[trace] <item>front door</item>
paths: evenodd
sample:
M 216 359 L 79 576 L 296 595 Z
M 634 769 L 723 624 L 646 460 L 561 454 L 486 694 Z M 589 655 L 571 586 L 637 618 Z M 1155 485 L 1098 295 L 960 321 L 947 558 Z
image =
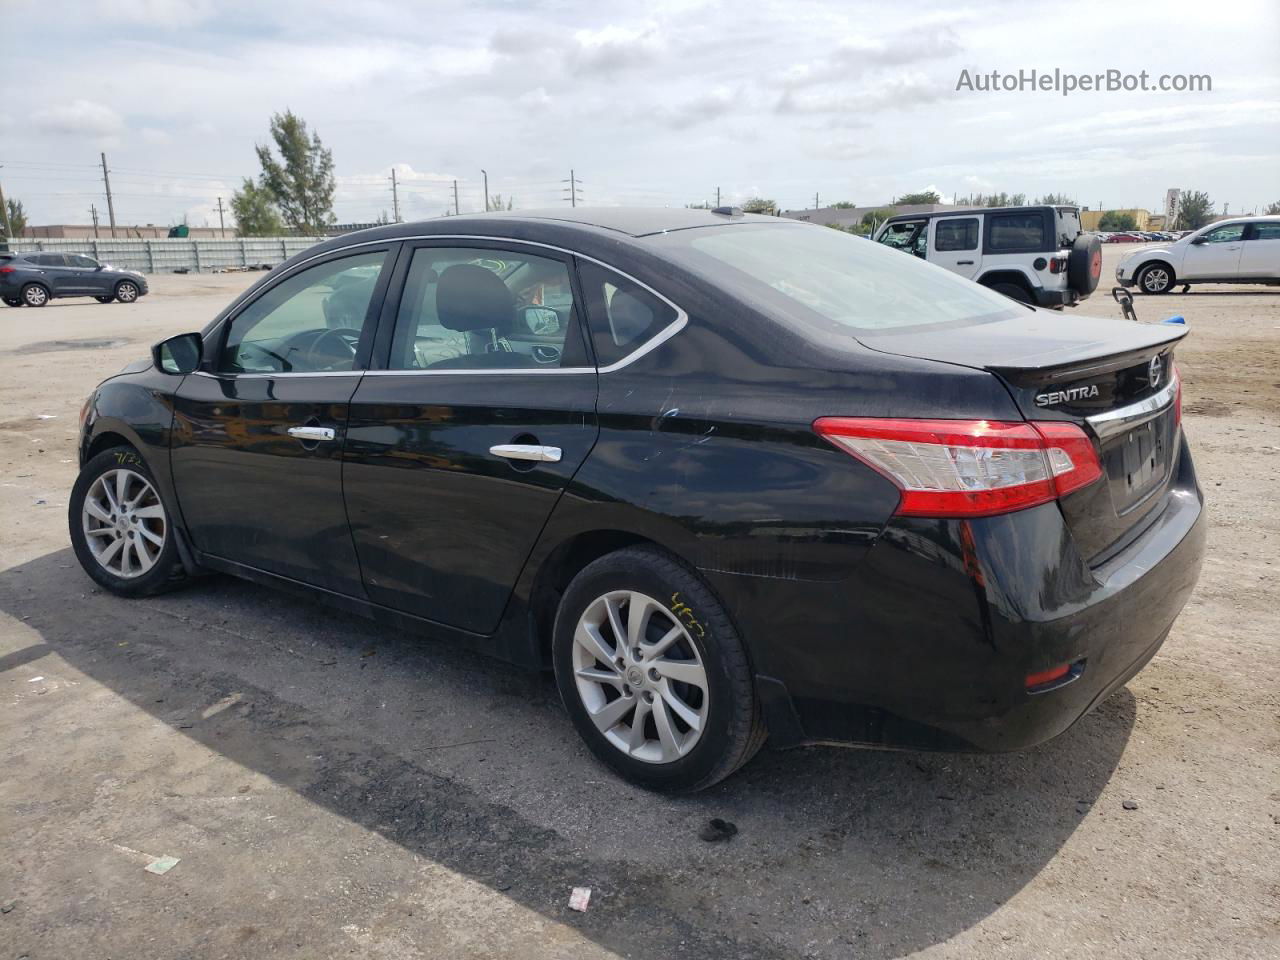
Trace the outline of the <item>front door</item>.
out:
M 362 596 L 359 572 L 342 498 L 341 469 L 349 406 L 372 346 L 373 324 L 368 321 L 379 307 L 395 250 L 390 246 L 334 255 L 285 275 L 224 321 L 206 344 L 204 369 L 184 379 L 176 395 L 172 469 L 180 508 L 195 547 L 208 555 L 349 595 Z
M 1240 278 L 1280 279 L 1280 221 L 1263 221 L 1252 223 L 1244 241 L 1239 267 Z
M 981 217 L 977 216 L 935 218 L 931 223 L 930 254 L 928 260 L 971 280 L 978 272 L 981 266 L 980 238 L 981 234 Z
M 1243 246 L 1244 223 L 1234 223 L 1213 229 L 1199 237 L 1204 242 L 1192 243 L 1188 247 L 1178 279 L 1188 280 L 1202 278 L 1233 278 L 1237 277 Z
M 402 258 L 391 290 L 401 290 L 397 308 L 384 310 L 377 354 L 383 368 L 366 374 L 352 398 L 345 454 L 344 486 L 347 511 L 369 599 L 391 608 L 479 634 L 495 630 L 518 576 L 557 500 L 596 440 L 596 373 L 581 331 L 569 259 L 545 248 L 502 243 L 440 241 L 421 245 Z
M 80 254 L 67 254 L 67 260 L 69 271 L 74 274 L 77 293 L 102 296 L 114 294 L 113 285 L 108 275 L 93 258 Z

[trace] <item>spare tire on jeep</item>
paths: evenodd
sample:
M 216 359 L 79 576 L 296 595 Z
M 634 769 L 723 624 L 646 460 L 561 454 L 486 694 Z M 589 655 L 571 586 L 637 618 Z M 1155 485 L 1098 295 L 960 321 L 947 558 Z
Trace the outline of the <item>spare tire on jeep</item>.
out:
M 1100 238 L 1093 234 L 1081 234 L 1076 237 L 1069 255 L 1067 269 L 1069 286 L 1083 298 L 1089 296 L 1097 287 L 1100 281 L 1102 261 Z

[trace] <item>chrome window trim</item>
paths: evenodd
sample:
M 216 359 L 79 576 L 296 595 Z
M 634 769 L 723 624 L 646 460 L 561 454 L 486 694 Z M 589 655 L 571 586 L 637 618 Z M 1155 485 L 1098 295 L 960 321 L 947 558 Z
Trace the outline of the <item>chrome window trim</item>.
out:
M 318 371 L 244 372 L 235 373 L 231 372 L 211 372 L 200 370 L 194 371 L 192 375 L 205 377 L 218 380 L 251 379 L 291 377 L 360 377 L 369 371 L 361 369 L 344 371 Z
M 1087 422 L 1099 438 L 1103 440 L 1142 424 L 1162 414 L 1175 401 L 1179 381 L 1175 378 L 1155 394 L 1129 405 L 1085 418 Z
M 550 250 L 594 263 L 641 287 L 676 311 L 676 319 L 622 358 L 607 366 L 539 369 L 515 368 L 498 368 L 478 370 L 379 370 L 365 369 L 349 373 L 380 376 L 520 375 L 533 374 L 602 374 L 614 372 L 641 358 L 679 333 L 688 324 L 688 314 L 677 304 L 652 287 L 609 263 L 567 248 L 541 242 L 484 235 L 431 234 L 391 238 L 363 242 L 329 250 L 300 261 L 281 275 L 280 283 L 312 261 L 364 247 L 421 240 L 476 240 L 527 246 Z M 200 375 L 215 377 L 314 376 L 335 375 L 331 373 L 282 373 L 214 374 L 198 371 Z M 217 335 L 223 324 L 232 320 L 251 300 L 222 320 L 210 334 Z M 264 294 L 274 287 L 274 283 L 259 294 Z

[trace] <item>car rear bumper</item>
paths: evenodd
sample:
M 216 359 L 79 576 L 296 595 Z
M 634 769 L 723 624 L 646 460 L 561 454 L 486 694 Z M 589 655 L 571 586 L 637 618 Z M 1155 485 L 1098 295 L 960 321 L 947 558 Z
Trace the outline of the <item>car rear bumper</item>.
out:
M 723 579 L 712 584 L 746 609 L 738 617 L 759 674 L 758 685 L 774 746 L 832 742 L 878 747 L 996 752 L 1023 749 L 1057 736 L 1137 673 L 1155 655 L 1196 584 L 1204 550 L 1202 500 L 1187 456 L 1158 516 L 1136 541 L 1101 567 L 1091 569 L 1075 550 L 1056 503 L 980 521 L 896 519 L 888 526 L 851 579 L 841 584 L 751 584 L 745 598 Z M 1064 664 L 1072 665 L 1067 680 L 1028 692 L 1027 676 Z M 770 624 L 761 632 L 756 615 Z
M 1063 290 L 1051 290 L 1037 287 L 1034 291 L 1037 305 L 1041 307 L 1054 308 L 1076 305 L 1082 299 L 1076 291 L 1071 289 Z

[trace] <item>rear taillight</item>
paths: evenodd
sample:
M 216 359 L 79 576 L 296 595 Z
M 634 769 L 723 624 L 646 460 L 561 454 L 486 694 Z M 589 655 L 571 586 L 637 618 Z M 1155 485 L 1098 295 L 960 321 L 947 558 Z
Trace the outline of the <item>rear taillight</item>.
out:
M 1067 268 L 1068 260 L 1066 257 L 1053 257 L 1050 262 L 1050 270 L 1051 274 L 1059 274 L 1065 272 Z
M 973 517 L 997 515 L 1046 503 L 1098 480 L 1103 475 L 1097 452 L 1090 438 L 1075 424 L 1056 422 L 1011 422 L 976 420 L 883 419 L 830 417 L 814 421 L 815 432 L 890 479 L 901 490 L 898 515 L 937 517 Z
M 15 272 L 15 268 L 8 266 L 0 267 L 0 274 L 9 274 Z

